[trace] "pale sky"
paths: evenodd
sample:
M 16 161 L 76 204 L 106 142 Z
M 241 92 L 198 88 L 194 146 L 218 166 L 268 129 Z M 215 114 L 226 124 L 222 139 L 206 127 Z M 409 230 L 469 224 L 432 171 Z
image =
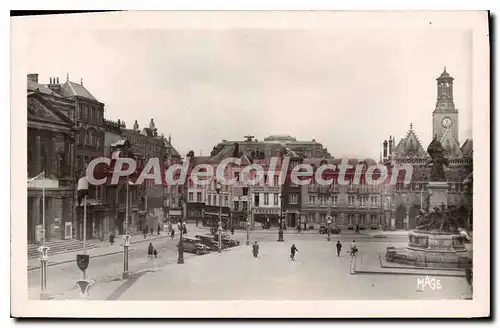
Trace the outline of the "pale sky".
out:
M 122 119 L 130 129 L 136 119 L 143 128 L 153 117 L 159 131 L 172 137 L 172 142 L 183 157 L 191 148 L 197 154 L 208 155 L 214 145 L 223 139 L 240 140 L 249 133 L 261 140 L 272 134 L 289 134 L 300 140 L 316 140 L 323 143 L 334 157 L 371 157 L 378 160 L 383 140 L 393 134 L 398 140 L 406 135 L 411 122 L 425 148 L 432 139 L 432 114 L 436 100 L 436 79 L 445 68 L 455 79 L 454 94 L 456 106 L 459 110 L 459 143 L 472 136 L 471 111 L 471 35 L 464 30 L 396 30 L 344 29 L 335 31 L 252 29 L 238 29 L 223 31 L 112 29 L 96 31 L 68 26 L 50 29 L 40 26 L 27 36 L 28 73 L 40 73 L 39 82 L 48 83 L 50 77 L 58 77 L 63 83 L 68 72 L 72 81 L 77 82 L 82 78 L 84 85 L 97 99 L 105 104 L 105 117 L 113 120 Z

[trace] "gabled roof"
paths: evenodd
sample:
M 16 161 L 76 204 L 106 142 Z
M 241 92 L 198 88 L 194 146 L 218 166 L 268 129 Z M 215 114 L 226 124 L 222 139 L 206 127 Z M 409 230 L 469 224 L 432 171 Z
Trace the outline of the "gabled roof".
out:
M 411 124 L 406 136 L 399 142 L 394 150 L 396 158 L 417 157 L 425 157 L 427 156 L 426 152 L 419 139 L 416 133 L 413 129 L 413 125 Z
M 464 157 L 472 157 L 473 155 L 473 140 L 471 139 L 467 139 L 464 143 L 461 148 L 461 151 Z
M 61 87 L 61 94 L 66 97 L 72 97 L 77 96 L 85 98 L 94 101 L 98 102 L 98 101 L 83 85 L 75 83 L 70 81 L 66 81 Z
M 57 109 L 52 106 L 49 101 L 45 100 L 41 95 L 35 92 L 29 92 L 27 96 L 28 100 L 27 102 L 28 112 L 28 120 L 32 119 L 45 120 L 51 121 L 52 123 L 56 123 L 63 124 L 67 126 L 73 126 L 74 122 Z

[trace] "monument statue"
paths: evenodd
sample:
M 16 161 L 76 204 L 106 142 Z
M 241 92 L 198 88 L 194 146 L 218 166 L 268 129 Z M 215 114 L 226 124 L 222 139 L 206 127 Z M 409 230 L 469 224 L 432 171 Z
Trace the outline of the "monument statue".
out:
M 446 180 L 444 168 L 443 166 L 448 166 L 449 164 L 448 159 L 444 155 L 444 149 L 442 145 L 438 139 L 436 135 L 428 147 L 427 151 L 431 157 L 431 160 L 426 165 L 432 164 L 431 174 L 430 181 L 444 181 Z

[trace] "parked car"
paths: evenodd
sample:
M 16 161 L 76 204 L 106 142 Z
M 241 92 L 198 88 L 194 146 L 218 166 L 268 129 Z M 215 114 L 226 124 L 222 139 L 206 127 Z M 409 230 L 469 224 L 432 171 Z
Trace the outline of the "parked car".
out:
M 218 243 L 214 236 L 210 235 L 197 235 L 195 236 L 198 240 L 199 238 L 201 242 L 211 250 L 209 251 L 218 251 L 219 248 Z M 228 248 L 225 246 L 223 242 L 222 249 Z
M 200 239 L 196 238 L 189 237 L 183 236 L 182 240 L 183 240 L 184 253 L 185 252 L 194 253 L 198 255 L 202 255 L 210 253 L 209 248 L 205 245 L 203 243 Z
M 339 234 L 341 233 L 341 229 L 337 226 L 331 226 L 330 229 L 330 233 L 333 234 Z M 327 234 L 328 232 L 328 228 L 325 226 L 320 226 L 319 231 L 320 234 Z
M 231 238 L 229 234 L 225 233 L 222 233 L 221 235 L 221 239 L 223 246 L 230 247 L 238 246 L 240 243 L 240 241 L 236 240 Z M 218 232 L 214 234 L 213 233 L 214 238 L 218 241 Z

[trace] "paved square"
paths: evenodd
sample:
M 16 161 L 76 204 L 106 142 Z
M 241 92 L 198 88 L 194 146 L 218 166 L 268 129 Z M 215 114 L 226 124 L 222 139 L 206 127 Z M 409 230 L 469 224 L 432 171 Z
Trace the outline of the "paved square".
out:
M 167 265 L 160 271 L 145 274 L 119 296 L 119 300 L 370 300 L 379 299 L 383 300 L 406 299 L 459 299 L 471 294 L 465 279 L 456 277 L 438 277 L 442 290 L 433 290 L 429 288 L 423 291 L 417 289 L 417 279 L 425 276 L 376 274 L 350 275 L 350 265 L 351 257 L 345 252 L 349 245 L 347 241 L 343 241 L 344 246 L 341 258 L 335 255 L 335 242 L 312 240 L 288 241 L 281 243 L 268 241 L 260 243 L 260 254 L 257 259 L 253 258 L 250 246 L 240 246 L 226 251 L 221 254 L 213 253 L 209 255 L 192 257 L 182 265 Z M 367 256 L 376 256 L 377 252 L 383 252 L 388 243 L 372 241 L 359 241 L 360 252 Z M 295 262 L 288 257 L 292 243 L 296 244 L 298 251 Z

